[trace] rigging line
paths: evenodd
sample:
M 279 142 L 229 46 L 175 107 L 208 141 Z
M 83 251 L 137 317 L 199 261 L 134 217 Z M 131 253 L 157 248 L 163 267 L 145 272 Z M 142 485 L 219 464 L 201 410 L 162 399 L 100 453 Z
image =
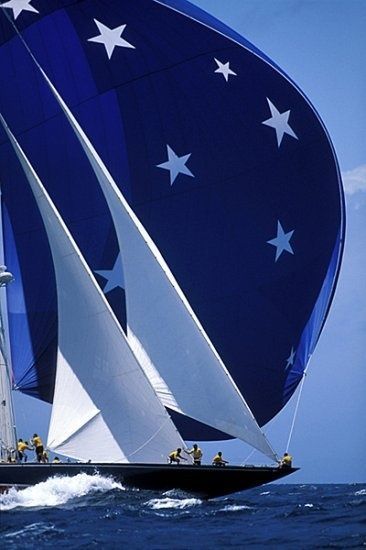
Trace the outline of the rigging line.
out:
M 250 457 L 252 456 L 256 449 L 253 448 L 249 454 L 244 461 L 239 465 L 244 466 L 245 466 Z
M 307 373 L 307 369 L 305 369 L 303 373 L 302 380 L 300 386 L 294 413 L 291 426 L 289 435 L 286 447 L 286 452 L 288 452 L 294 428 L 295 422 L 297 417 L 300 401 L 305 380 Z
M 146 440 L 143 444 L 128 455 L 127 458 L 129 458 L 137 453 L 141 450 L 155 438 L 169 420 L 171 420 L 169 415 L 163 422 L 158 429 L 154 432 L 152 436 Z

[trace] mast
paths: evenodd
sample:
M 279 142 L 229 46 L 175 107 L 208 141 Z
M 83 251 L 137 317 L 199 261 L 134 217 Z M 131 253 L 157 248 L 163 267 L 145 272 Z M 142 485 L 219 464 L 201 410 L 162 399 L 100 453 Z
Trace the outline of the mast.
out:
M 7 271 L 6 266 L 2 264 L 4 260 L 3 233 L 2 218 L 2 196 L 0 187 L 0 261 L 2 265 L 0 265 L 0 462 L 7 461 L 16 458 L 16 436 L 15 419 L 11 391 L 12 385 L 11 380 L 12 380 L 7 350 L 6 334 L 7 318 L 6 314 L 7 310 L 6 305 L 6 286 L 13 281 L 13 277 L 11 273 Z

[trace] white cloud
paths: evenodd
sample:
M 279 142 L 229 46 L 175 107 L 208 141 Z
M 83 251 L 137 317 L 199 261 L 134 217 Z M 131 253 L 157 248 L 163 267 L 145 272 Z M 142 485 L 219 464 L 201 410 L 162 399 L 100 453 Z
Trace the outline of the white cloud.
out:
M 359 191 L 366 191 L 366 163 L 352 170 L 342 172 L 342 177 L 344 189 L 346 194 L 352 195 Z

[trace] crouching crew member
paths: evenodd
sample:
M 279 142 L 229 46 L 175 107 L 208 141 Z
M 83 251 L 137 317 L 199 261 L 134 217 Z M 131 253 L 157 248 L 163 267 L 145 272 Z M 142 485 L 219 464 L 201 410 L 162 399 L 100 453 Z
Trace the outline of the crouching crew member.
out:
M 224 466 L 229 463 L 228 462 L 222 458 L 222 452 L 218 452 L 215 456 L 212 461 L 212 465 L 217 466 Z
M 279 467 L 282 468 L 291 468 L 292 466 L 292 457 L 289 453 L 285 452 L 279 464 Z
M 176 450 L 171 452 L 168 457 L 169 461 L 170 464 L 175 463 L 179 464 L 180 462 L 180 460 L 187 460 L 187 459 L 181 456 L 182 449 L 181 448 L 177 448 Z

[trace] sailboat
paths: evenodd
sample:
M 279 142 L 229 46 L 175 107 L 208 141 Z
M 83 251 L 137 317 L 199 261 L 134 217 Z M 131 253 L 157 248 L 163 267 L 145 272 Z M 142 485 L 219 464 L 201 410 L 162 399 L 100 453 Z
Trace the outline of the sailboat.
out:
M 31 23 L 26 38 L 14 21 L 9 20 L 15 50 L 31 73 L 68 139 L 73 140 L 72 156 L 79 155 L 88 174 L 87 181 L 108 213 L 122 263 L 126 304 L 126 334 L 120 318 L 101 290 L 90 266 L 89 253 L 78 233 L 76 217 L 76 238 L 71 234 L 70 205 L 62 204 L 59 212 L 27 155 L 8 126 L 13 110 L 5 95 L 2 123 L 6 136 L 5 155 L 7 168 L 12 165 L 17 179 L 32 190 L 32 203 L 43 225 L 32 234 L 47 241 L 57 296 L 57 323 L 50 323 L 43 351 L 48 358 L 56 348 L 57 355 L 52 362 L 56 369 L 52 392 L 53 406 L 47 447 L 79 462 L 65 464 L 39 465 L 0 464 L 0 484 L 23 485 L 38 483 L 50 475 L 97 471 L 121 479 L 126 486 L 162 490 L 179 488 L 206 498 L 223 495 L 277 479 L 296 470 L 277 467 L 278 458 L 260 427 L 283 406 L 297 387 L 325 320 L 334 290 L 340 263 L 344 230 L 339 173 L 333 151 L 324 129 L 310 105 L 287 79 L 275 72 L 286 83 L 288 97 L 300 96 L 300 111 L 306 114 L 309 133 L 306 150 L 318 159 L 319 140 L 323 148 L 322 194 L 332 190 L 333 215 L 321 222 L 327 229 L 323 241 L 311 251 L 309 277 L 301 276 L 306 301 L 296 300 L 299 316 L 292 309 L 294 329 L 282 311 L 278 343 L 270 350 L 272 358 L 256 381 L 256 359 L 250 348 L 253 329 L 246 323 L 249 363 L 244 384 L 233 367 L 228 368 L 230 352 L 224 349 L 233 337 L 233 324 L 228 338 L 211 338 L 204 326 L 212 326 L 215 304 L 206 299 L 192 307 L 193 291 L 185 283 L 185 292 L 178 279 L 184 280 L 181 269 L 164 248 L 164 236 L 160 242 L 158 230 L 154 240 L 145 226 L 154 211 L 150 205 L 145 223 L 140 220 L 86 132 L 82 114 L 76 117 L 42 61 L 42 55 L 32 44 L 32 27 L 38 32 L 49 32 L 36 23 Z M 275 466 L 255 467 L 170 466 L 166 464 L 167 451 L 179 447 L 184 448 L 185 418 L 189 433 L 209 433 L 215 437 L 238 437 L 271 459 Z M 28 276 L 22 268 L 27 262 L 14 202 L 14 191 L 9 184 L 4 187 L 6 250 L 23 282 L 21 297 L 33 311 L 27 313 L 28 341 L 37 349 L 32 323 L 38 320 L 31 295 L 34 290 L 25 284 Z M 184 2 L 179 10 L 169 2 L 140 2 L 150 10 L 148 17 L 194 35 L 198 44 L 201 32 L 221 42 L 223 29 Z M 231 306 L 224 313 L 229 321 L 243 318 L 236 306 L 252 305 L 251 289 L 238 293 L 236 278 L 224 288 L 222 302 Z M 275 131 L 278 152 L 285 134 L 295 141 L 300 139 L 288 123 L 288 113 L 280 113 L 268 97 L 265 101 L 272 117 L 261 123 Z M 169 171 L 171 188 L 178 175 L 194 176 L 186 165 L 189 155 L 180 157 L 167 145 L 168 161 L 154 165 L 156 169 Z M 286 233 L 278 219 L 276 237 L 264 243 L 276 247 L 275 263 L 284 252 L 295 254 L 290 242 L 294 229 Z M 65 8 L 47 13 L 46 24 L 81 24 L 77 7 Z M 250 65 L 259 52 L 226 31 L 225 40 L 237 49 Z M 255 295 L 261 295 L 254 317 L 262 315 L 261 322 L 267 325 L 263 304 L 268 299 L 269 281 L 264 279 L 255 284 Z M 215 199 L 217 180 L 203 185 L 213 205 L 229 198 L 222 185 Z M 290 342 L 287 333 L 297 341 L 284 365 L 280 367 L 278 356 Z M 12 288 L 15 283 L 7 288 L 9 334 L 14 323 Z M 290 280 L 304 267 L 301 261 L 295 271 L 291 267 L 285 276 L 289 296 L 295 291 Z M 214 56 L 217 67 L 214 73 L 223 77 L 226 86 L 232 73 Z M 294 200 L 293 191 L 283 181 L 276 181 L 278 193 L 285 193 L 291 205 Z M 232 180 L 242 175 L 240 171 L 223 177 L 222 183 L 231 182 L 235 203 L 238 189 Z M 296 168 L 303 188 L 305 177 L 303 154 L 299 155 Z M 42 383 L 25 381 L 29 392 L 45 392 Z M 126 3 L 124 16 L 135 22 L 134 3 Z M 45 370 L 42 358 L 32 365 L 41 381 Z M 88 42 L 103 44 L 110 59 L 115 48 L 102 41 L 102 36 Z M 271 283 L 281 296 L 281 282 L 277 274 Z M 272 342 L 274 327 L 266 326 L 261 335 L 269 334 Z M 240 251 L 231 246 L 228 265 Z M 249 184 L 246 199 L 253 203 L 253 187 Z M 263 206 L 266 212 L 275 205 L 270 198 Z M 234 154 L 222 143 L 217 143 L 232 159 Z M 197 190 L 192 188 L 185 191 L 196 201 Z M 247 282 L 253 283 L 253 272 L 247 267 Z M 265 59 L 261 66 L 273 71 L 273 65 Z M 261 173 L 261 166 L 254 164 L 250 173 L 255 180 L 254 168 Z M 5 180 L 13 183 L 14 178 L 6 169 Z M 309 190 L 303 191 L 302 199 L 308 201 Z M 174 70 L 169 67 L 156 72 L 158 80 L 161 72 Z M 217 236 L 214 248 L 223 249 Z M 270 314 L 272 322 L 280 317 L 276 308 L 276 315 Z M 192 221 L 192 205 L 188 202 L 188 213 Z M 52 189 L 55 196 L 60 193 L 60 187 Z M 200 57 L 205 62 L 211 51 Z M 121 10 L 112 2 L 116 14 Z M 191 102 L 197 98 L 193 88 Z M 26 177 L 19 174 L 20 165 Z M 65 165 L 72 167 L 66 156 Z M 257 220 L 262 218 L 255 208 Z M 296 177 L 296 170 L 287 174 Z M 231 240 L 236 243 L 235 230 Z

